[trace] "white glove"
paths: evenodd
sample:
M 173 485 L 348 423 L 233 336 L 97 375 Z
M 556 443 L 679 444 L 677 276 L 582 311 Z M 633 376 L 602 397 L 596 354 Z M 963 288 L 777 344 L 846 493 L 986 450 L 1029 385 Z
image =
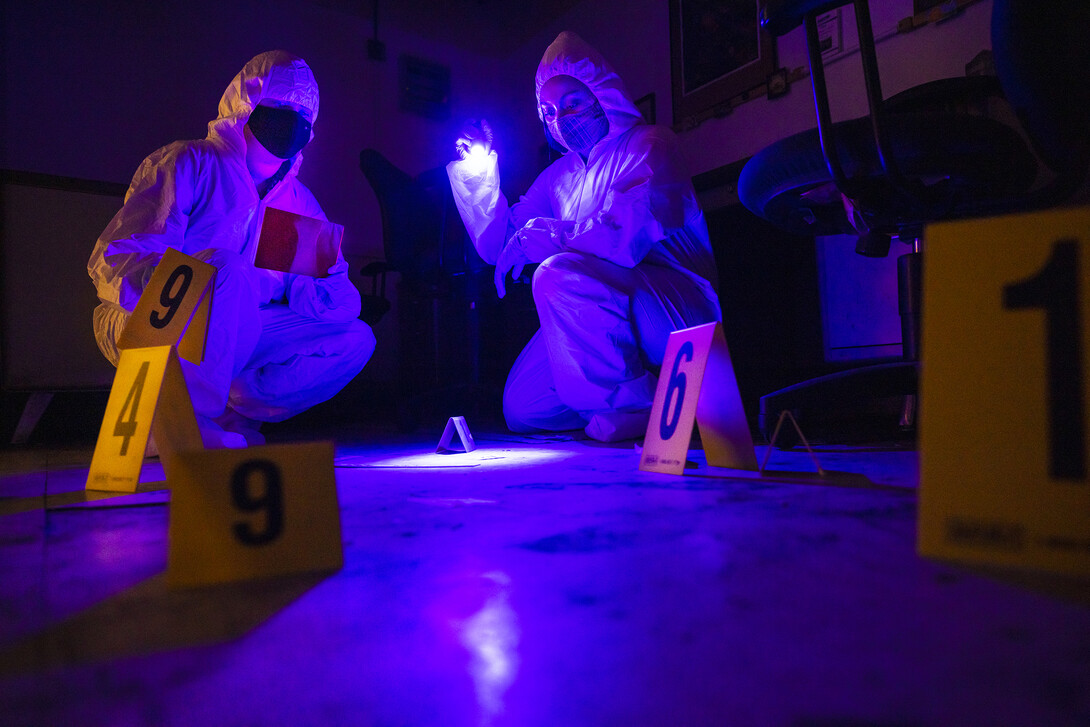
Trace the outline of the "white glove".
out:
M 512 279 L 517 280 L 522 274 L 525 265 L 530 261 L 513 239 L 503 248 L 496 263 L 494 281 L 499 299 L 503 298 L 506 292 L 505 287 L 505 280 L 508 272 L 512 272 Z
M 531 262 L 541 262 L 566 248 L 564 234 L 574 229 L 575 223 L 570 221 L 565 221 L 543 217 L 537 217 L 531 219 L 513 234 L 509 243 L 517 245 Z
M 493 132 L 487 121 L 482 118 L 467 120 L 463 126 L 455 146 L 460 158 L 464 160 L 471 156 L 487 156 L 491 150 L 493 139 Z
M 289 308 L 301 315 L 320 320 L 335 321 L 346 321 L 359 316 L 361 303 L 358 291 L 347 275 L 348 263 L 342 258 L 329 268 L 328 277 L 316 278 L 306 275 L 291 275 L 287 299 Z

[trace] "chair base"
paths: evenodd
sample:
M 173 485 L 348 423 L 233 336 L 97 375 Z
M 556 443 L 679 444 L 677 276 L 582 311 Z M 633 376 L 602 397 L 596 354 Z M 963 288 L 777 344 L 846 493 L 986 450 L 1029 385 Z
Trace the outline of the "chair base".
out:
M 919 364 L 914 361 L 898 361 L 860 367 L 830 374 L 789 386 L 761 397 L 758 421 L 759 428 L 766 440 L 770 440 L 782 411 L 791 411 L 806 439 L 821 442 L 887 441 L 904 437 L 915 428 L 915 398 L 918 388 Z M 793 427 L 781 427 L 776 443 L 776 447 L 787 449 L 799 443 Z

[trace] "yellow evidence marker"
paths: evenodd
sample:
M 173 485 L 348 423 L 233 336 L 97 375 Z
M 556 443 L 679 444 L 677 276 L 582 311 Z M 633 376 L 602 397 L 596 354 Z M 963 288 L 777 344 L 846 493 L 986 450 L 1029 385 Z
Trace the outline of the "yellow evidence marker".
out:
M 179 355 L 187 361 L 199 363 L 203 358 L 212 294 L 212 284 L 216 271 L 214 266 L 191 257 L 173 248 L 168 248 L 153 273 L 117 342 L 118 349 L 137 348 L 166 345 L 177 345 Z
M 745 415 L 728 347 L 719 321 L 672 332 L 668 340 L 640 461 L 640 470 L 682 475 L 695 419 L 709 466 L 757 471 L 758 467 L 752 438 Z
M 85 489 L 131 493 L 136 491 L 149 436 L 153 431 L 165 471 L 169 474 L 176 452 L 202 448 L 201 438 L 178 358 L 173 345 L 122 350 L 94 452 Z
M 937 224 L 926 229 L 920 425 L 920 496 L 917 546 L 921 555 L 985 564 L 1033 568 L 1090 575 L 1090 428 L 1087 423 L 1090 332 L 1090 207 L 1037 213 Z
M 340 518 L 333 463 L 335 449 L 330 441 L 180 453 L 168 477 L 171 493 L 167 582 L 170 587 L 189 587 L 315 571 L 336 571 L 343 566 Z

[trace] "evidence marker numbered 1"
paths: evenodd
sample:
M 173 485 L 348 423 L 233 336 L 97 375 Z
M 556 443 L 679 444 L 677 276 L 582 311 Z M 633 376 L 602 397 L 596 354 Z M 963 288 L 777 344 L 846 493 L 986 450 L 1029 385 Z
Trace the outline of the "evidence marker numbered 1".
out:
M 1090 208 L 1083 207 L 928 225 L 925 232 L 928 259 L 925 267 L 920 420 L 920 479 L 917 548 L 922 556 L 1084 575 L 1090 574 L 1090 236 Z

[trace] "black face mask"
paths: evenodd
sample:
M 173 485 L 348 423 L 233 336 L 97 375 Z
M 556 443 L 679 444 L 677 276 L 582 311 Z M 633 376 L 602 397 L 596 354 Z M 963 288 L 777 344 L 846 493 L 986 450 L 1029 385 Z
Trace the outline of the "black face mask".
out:
M 311 123 L 305 119 L 301 113 L 288 108 L 276 108 L 258 105 L 251 112 L 247 124 L 253 135 L 263 147 L 276 157 L 283 159 L 293 158 L 309 142 L 311 134 Z

